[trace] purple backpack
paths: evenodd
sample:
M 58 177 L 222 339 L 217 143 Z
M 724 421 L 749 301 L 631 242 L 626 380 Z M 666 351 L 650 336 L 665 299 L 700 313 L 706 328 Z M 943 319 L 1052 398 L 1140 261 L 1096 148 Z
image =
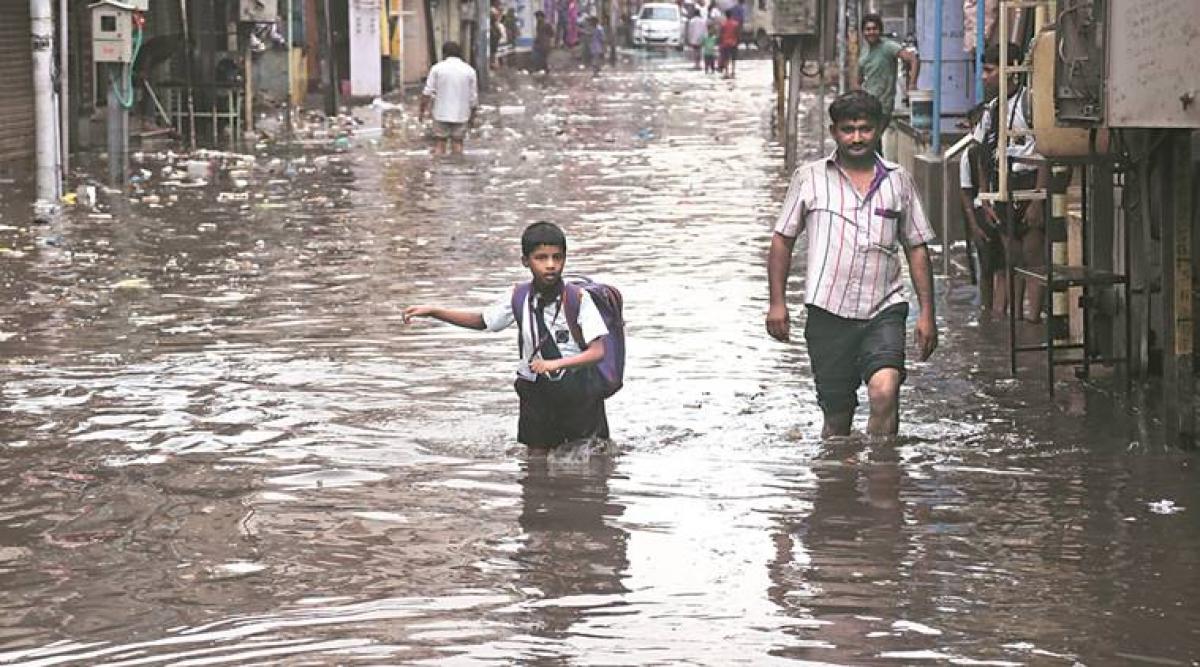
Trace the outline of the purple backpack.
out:
M 591 297 L 609 332 L 604 338 L 605 344 L 605 356 L 595 367 L 603 383 L 603 397 L 607 398 L 614 394 L 622 387 L 625 362 L 625 338 L 623 314 L 623 297 L 615 287 L 593 281 L 589 278 L 575 276 L 563 280 L 563 302 L 567 324 L 578 347 L 582 350 L 587 348 L 578 321 L 582 292 L 586 291 Z M 522 318 L 527 300 L 532 289 L 532 282 L 522 282 L 514 288 L 512 296 L 512 309 L 519 327 L 523 326 Z

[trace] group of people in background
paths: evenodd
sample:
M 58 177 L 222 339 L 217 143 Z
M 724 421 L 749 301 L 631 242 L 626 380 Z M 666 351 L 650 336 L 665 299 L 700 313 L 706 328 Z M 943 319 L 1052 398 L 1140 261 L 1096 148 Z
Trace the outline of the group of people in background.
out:
M 551 49 L 556 45 L 566 48 L 573 48 L 582 37 L 581 56 L 584 64 L 592 70 L 594 76 L 599 75 L 602 68 L 609 37 L 597 17 L 589 16 L 584 19 L 578 30 L 574 29 L 574 23 L 569 25 L 573 28 L 564 35 L 561 31 L 556 32 L 547 19 L 545 12 L 538 10 L 535 14 L 534 37 L 531 50 L 531 62 L 529 70 L 531 73 L 540 72 L 550 73 L 548 59 Z
M 720 73 L 725 78 L 733 78 L 736 73 L 737 53 L 743 26 L 746 19 L 744 0 L 726 10 L 721 10 L 716 0 L 712 0 L 704 12 L 698 5 L 692 9 L 685 28 L 685 42 L 691 53 L 695 69 L 701 69 L 702 65 L 705 73 Z

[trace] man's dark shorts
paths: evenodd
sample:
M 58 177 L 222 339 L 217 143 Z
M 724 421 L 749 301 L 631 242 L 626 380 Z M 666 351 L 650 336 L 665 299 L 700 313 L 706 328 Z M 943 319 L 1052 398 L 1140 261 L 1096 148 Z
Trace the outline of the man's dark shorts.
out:
M 603 384 L 595 367 L 567 371 L 557 382 L 541 375 L 536 382 L 518 379 L 514 385 L 520 398 L 518 441 L 529 446 L 550 447 L 588 438 L 609 438 L 609 433 L 602 390 Z
M 857 320 L 842 318 L 815 306 L 807 306 L 806 342 L 815 380 L 819 404 L 826 414 L 843 414 L 851 412 L 857 407 L 857 388 L 867 382 L 875 372 L 884 368 L 894 368 L 900 371 L 902 384 L 906 376 L 905 365 L 905 347 L 906 323 L 909 307 L 906 302 L 887 307 L 871 320 Z

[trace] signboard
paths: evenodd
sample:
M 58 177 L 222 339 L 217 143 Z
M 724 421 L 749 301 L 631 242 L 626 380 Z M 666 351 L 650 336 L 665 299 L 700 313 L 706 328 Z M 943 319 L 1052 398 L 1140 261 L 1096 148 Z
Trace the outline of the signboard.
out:
M 382 93 L 382 57 L 381 52 L 382 30 L 381 20 L 383 0 L 350 0 L 348 18 L 349 22 L 350 92 L 351 97 L 376 97 Z

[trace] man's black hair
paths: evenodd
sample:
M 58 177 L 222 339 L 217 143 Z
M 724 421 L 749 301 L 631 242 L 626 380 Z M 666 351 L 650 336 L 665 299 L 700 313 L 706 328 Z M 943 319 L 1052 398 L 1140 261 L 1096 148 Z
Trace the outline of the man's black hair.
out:
M 1000 61 L 1000 44 L 990 44 L 985 50 L 983 56 L 983 64 L 999 65 Z M 1021 62 L 1023 58 L 1022 48 L 1018 45 L 1010 42 L 1008 46 L 1008 52 L 1009 64 L 1017 64 Z
M 540 245 L 544 245 L 561 247 L 564 253 L 568 250 L 564 232 L 555 224 L 543 221 L 539 221 L 530 225 L 524 230 L 521 239 L 522 256 L 527 257 Z
M 867 13 L 862 16 L 860 24 L 860 28 L 864 30 L 869 23 L 873 23 L 878 26 L 881 32 L 882 32 L 884 25 L 883 20 L 881 15 L 877 13 Z
M 831 103 L 828 110 L 831 121 L 834 124 L 847 120 L 868 120 L 878 129 L 883 117 L 883 111 L 882 106 L 878 99 L 862 90 L 855 90 L 839 96 Z
M 443 44 L 442 49 L 443 59 L 451 57 L 462 57 L 462 50 L 459 44 L 453 41 L 448 41 Z
M 535 18 L 545 18 L 545 14 L 543 11 L 539 10 L 535 12 Z

